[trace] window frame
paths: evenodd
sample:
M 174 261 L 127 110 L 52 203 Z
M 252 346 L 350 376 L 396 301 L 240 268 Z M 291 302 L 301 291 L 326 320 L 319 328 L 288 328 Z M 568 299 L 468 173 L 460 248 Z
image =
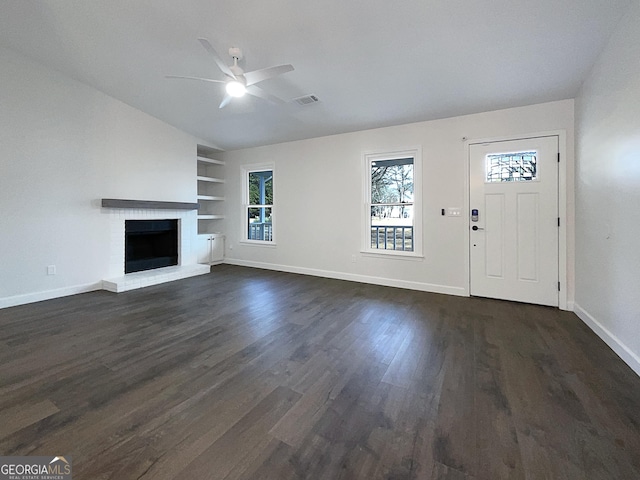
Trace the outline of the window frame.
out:
M 271 247 L 276 245 L 276 182 L 276 172 L 275 163 L 269 162 L 267 163 L 244 165 L 241 168 L 241 228 L 240 243 L 248 245 Z M 249 176 L 252 172 L 272 171 L 272 204 L 258 205 L 249 205 L 249 199 L 250 188 L 249 185 Z M 258 240 L 249 238 L 248 225 L 248 213 L 250 208 L 259 208 L 271 208 L 271 227 L 272 231 L 271 240 Z
M 393 257 L 399 258 L 404 257 L 419 259 L 423 258 L 422 241 L 423 220 L 422 215 L 422 150 L 420 146 L 385 151 L 365 152 L 362 157 L 363 202 L 362 215 L 362 242 L 361 253 L 372 256 Z M 378 161 L 402 159 L 404 158 L 413 158 L 413 247 L 413 251 L 382 249 L 376 249 L 371 246 L 371 209 L 372 205 L 371 200 L 371 172 L 372 162 Z

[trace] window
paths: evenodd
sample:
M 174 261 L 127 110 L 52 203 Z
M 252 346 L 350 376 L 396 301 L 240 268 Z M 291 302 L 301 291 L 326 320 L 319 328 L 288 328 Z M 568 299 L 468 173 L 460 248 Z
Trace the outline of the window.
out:
M 274 172 L 273 165 L 265 165 L 263 166 L 250 166 L 243 168 L 243 240 L 250 242 L 269 242 L 273 243 L 275 239 L 274 232 Z
M 511 182 L 532 181 L 537 179 L 537 152 L 533 151 L 524 152 L 495 154 L 486 155 L 486 182 L 492 183 L 495 182 Z
M 421 219 L 419 196 L 420 162 L 419 151 L 417 149 L 398 152 L 365 155 L 365 215 L 364 252 L 416 256 L 421 255 Z

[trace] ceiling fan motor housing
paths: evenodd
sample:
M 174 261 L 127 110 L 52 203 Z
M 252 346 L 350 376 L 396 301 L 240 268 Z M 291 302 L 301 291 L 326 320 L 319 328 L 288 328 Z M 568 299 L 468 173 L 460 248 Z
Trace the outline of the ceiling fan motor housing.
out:
M 242 60 L 243 56 L 242 51 L 240 48 L 236 47 L 233 47 L 229 48 L 229 55 L 233 58 L 238 60 Z

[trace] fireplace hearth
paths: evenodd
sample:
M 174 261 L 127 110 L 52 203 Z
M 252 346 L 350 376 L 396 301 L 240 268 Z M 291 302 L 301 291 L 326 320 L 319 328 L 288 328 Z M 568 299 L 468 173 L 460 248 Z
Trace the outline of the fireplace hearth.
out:
M 125 220 L 125 273 L 130 273 L 176 265 L 178 265 L 178 219 L 159 219 L 157 220 Z

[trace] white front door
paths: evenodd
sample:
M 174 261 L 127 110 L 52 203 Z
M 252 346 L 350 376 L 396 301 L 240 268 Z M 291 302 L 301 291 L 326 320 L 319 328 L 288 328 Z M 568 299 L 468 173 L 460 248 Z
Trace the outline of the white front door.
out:
M 554 306 L 558 305 L 558 136 L 551 136 L 517 140 L 470 145 L 470 295 Z

